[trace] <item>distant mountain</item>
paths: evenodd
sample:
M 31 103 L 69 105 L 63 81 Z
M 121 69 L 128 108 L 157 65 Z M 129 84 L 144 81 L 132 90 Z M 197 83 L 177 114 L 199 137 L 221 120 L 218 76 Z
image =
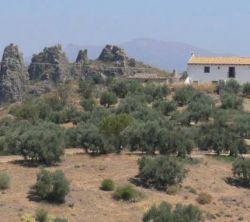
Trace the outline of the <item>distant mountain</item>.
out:
M 157 40 L 149 39 L 141 38 L 143 39 L 136 39 L 125 43 L 117 44 L 125 50 L 129 57 L 133 57 L 135 59 L 159 68 L 171 71 L 171 70 L 175 69 L 179 71 L 184 71 L 186 68 L 186 64 L 192 52 L 200 56 L 218 56 L 222 55 L 200 48 L 185 43 L 177 42 L 169 42 Z M 99 55 L 104 46 L 88 45 L 80 45 L 68 44 L 64 48 L 70 60 L 73 61 L 76 59 L 77 54 L 80 49 L 88 49 L 90 59 L 96 59 Z

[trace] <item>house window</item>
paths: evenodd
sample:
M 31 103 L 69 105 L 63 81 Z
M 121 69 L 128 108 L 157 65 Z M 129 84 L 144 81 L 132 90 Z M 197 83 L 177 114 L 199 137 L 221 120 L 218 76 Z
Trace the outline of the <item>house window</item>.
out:
M 235 74 L 236 76 L 235 71 L 235 67 L 229 67 L 228 76 L 228 78 L 235 78 Z
M 210 73 L 210 67 L 209 66 L 205 66 L 204 69 L 204 73 Z

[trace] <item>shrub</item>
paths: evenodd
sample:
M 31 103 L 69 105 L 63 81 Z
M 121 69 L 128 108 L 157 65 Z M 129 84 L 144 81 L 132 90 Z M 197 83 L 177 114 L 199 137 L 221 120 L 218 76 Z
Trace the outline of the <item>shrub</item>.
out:
M 79 93 L 85 98 L 91 98 L 93 91 L 93 86 L 92 82 L 83 80 L 80 80 L 79 83 Z
M 52 221 L 55 222 L 68 222 L 68 220 L 66 219 L 60 218 L 56 218 Z
M 120 152 L 122 147 L 122 138 L 121 134 L 123 130 L 124 130 L 133 122 L 133 118 L 130 115 L 126 114 L 119 114 L 117 115 L 112 115 L 105 118 L 101 121 L 100 126 L 101 131 L 106 137 L 111 138 L 113 144 L 117 151 L 118 152 Z
M 172 211 L 172 207 L 169 203 L 163 202 L 158 206 L 158 207 L 154 205 L 144 214 L 143 218 L 143 222 L 171 222 L 197 222 L 202 221 L 202 212 L 196 207 L 192 205 L 188 205 L 186 206 L 181 204 L 177 204 L 175 209 L 173 210 Z
M 220 97 L 222 105 L 221 107 L 224 109 L 240 109 L 238 110 L 242 109 L 243 99 L 240 97 L 234 94 L 230 93 L 222 93 Z
M 76 139 L 78 144 L 85 149 L 86 153 L 95 154 L 105 154 L 114 152 L 115 150 L 114 148 L 108 139 L 104 137 L 104 136 L 100 131 L 98 127 L 93 124 L 84 124 L 79 127 L 79 131 Z
M 189 86 L 188 87 L 184 87 L 179 89 L 177 89 L 176 93 L 175 91 L 174 99 L 180 107 L 181 106 L 188 104 L 197 93 L 197 91 L 193 88 Z
M 238 156 L 239 153 L 242 154 L 247 152 L 245 141 L 236 134 L 226 127 L 221 126 L 217 123 L 214 124 L 201 127 L 199 138 L 198 139 L 199 147 L 204 150 L 214 150 L 218 155 L 223 152 L 230 152 L 230 156 Z
M 48 222 L 48 212 L 47 211 L 42 209 L 38 209 L 37 211 L 36 209 L 36 213 L 35 218 L 37 222 Z
M 250 95 L 250 82 L 246 82 L 248 83 L 243 84 L 243 94 L 245 97 L 249 97 Z
M 203 94 L 196 94 L 198 95 L 194 96 L 192 100 L 189 104 L 187 109 L 189 113 L 189 120 L 197 123 L 198 121 L 205 120 L 207 121 L 210 116 L 211 116 L 214 106 L 214 104 L 211 98 L 210 97 Z
M 84 109 L 86 111 L 92 111 L 94 108 L 96 104 L 95 103 L 94 99 L 84 99 L 81 103 L 81 105 Z
M 6 173 L 0 173 L 0 190 L 4 190 L 9 188 L 10 184 L 10 176 Z
M 112 105 L 113 105 L 117 103 L 117 98 L 115 94 L 111 92 L 104 92 L 101 94 L 100 103 L 100 104 L 109 108 L 111 104 Z
M 145 88 L 144 87 L 144 92 L 148 97 L 149 98 L 148 102 L 151 102 L 156 99 L 161 99 L 165 97 L 170 93 L 170 89 L 165 85 L 162 86 L 153 84 L 147 84 Z
M 135 202 L 139 200 L 142 196 L 142 194 L 138 191 L 134 189 L 131 185 L 127 185 L 119 187 L 118 187 L 114 193 L 113 195 L 114 199 L 127 201 L 130 202 Z
M 179 192 L 179 187 L 175 185 L 171 185 L 173 186 L 169 186 L 167 189 L 166 193 L 169 195 L 173 195 L 177 194 L 178 190 Z
M 26 160 L 30 160 L 36 162 L 43 163 L 49 165 L 60 160 L 60 158 L 63 154 L 64 150 L 64 145 L 63 134 L 62 129 L 54 124 L 50 123 L 39 123 L 39 125 L 30 125 L 29 123 L 23 122 L 23 124 L 18 123 L 17 128 L 11 128 L 7 133 L 5 139 L 5 143 L 6 149 L 11 151 L 13 153 L 18 153 L 22 155 Z
M 250 160 L 248 159 L 237 159 L 233 164 L 233 174 L 239 178 L 245 185 L 250 186 Z
M 143 157 L 138 161 L 139 169 L 139 175 L 146 185 L 148 186 L 152 185 L 159 189 L 165 189 L 171 185 L 175 185 L 179 183 L 184 179 L 186 172 L 182 164 L 179 163 L 174 159 L 170 157 L 160 156 L 155 158 L 147 157 Z
M 208 204 L 210 204 L 212 200 L 212 196 L 210 194 L 203 192 L 204 193 L 200 193 L 197 198 L 198 199 L 196 199 L 198 203 L 203 205 Z
M 37 222 L 33 216 L 29 214 L 24 214 L 23 216 L 22 214 L 21 221 L 22 222 Z
M 104 179 L 101 184 L 101 187 L 100 188 L 105 191 L 113 191 L 115 187 L 115 182 L 114 184 L 113 180 L 109 179 Z
M 167 115 L 168 115 L 172 112 L 176 110 L 176 103 L 173 101 L 168 102 L 164 101 L 155 101 L 157 102 L 153 103 L 153 107 L 159 110 L 162 114 Z
M 235 80 L 231 79 L 230 80 L 226 82 L 224 87 L 223 90 L 229 93 L 235 94 L 239 94 L 241 89 L 241 88 L 240 84 Z
M 176 154 L 180 157 L 186 157 L 187 154 L 190 154 L 194 146 L 192 139 L 190 137 L 185 131 L 181 130 L 172 129 L 170 130 L 163 130 L 165 129 L 161 130 L 159 138 L 159 148 L 160 154 Z
M 42 199 L 48 200 L 48 201 L 60 203 L 64 202 L 65 197 L 69 192 L 69 182 L 65 177 L 63 172 L 59 170 L 52 172 L 52 173 L 46 170 L 41 170 L 37 175 L 37 180 L 35 186 L 34 184 L 34 189 L 37 195 Z

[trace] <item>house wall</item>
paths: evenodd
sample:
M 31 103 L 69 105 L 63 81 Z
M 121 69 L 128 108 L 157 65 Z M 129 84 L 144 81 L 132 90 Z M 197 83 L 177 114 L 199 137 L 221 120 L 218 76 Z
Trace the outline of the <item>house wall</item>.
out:
M 250 82 L 250 65 L 201 65 L 197 65 L 189 64 L 187 68 L 187 72 L 190 79 L 190 82 L 198 81 L 198 83 L 210 83 L 213 81 L 225 80 L 229 80 L 228 75 L 229 67 L 235 67 L 235 80 L 236 80 L 240 83 Z M 204 68 L 205 66 L 209 66 L 210 68 L 210 73 L 204 73 Z

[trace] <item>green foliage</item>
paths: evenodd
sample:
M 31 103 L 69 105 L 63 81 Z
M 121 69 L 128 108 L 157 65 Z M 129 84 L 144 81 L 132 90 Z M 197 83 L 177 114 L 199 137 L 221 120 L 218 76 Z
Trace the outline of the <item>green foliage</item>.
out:
M 233 174 L 239 178 L 245 185 L 250 186 L 250 160 L 248 159 L 237 159 L 233 164 Z
M 118 110 L 117 108 L 117 113 L 123 113 L 132 114 L 136 112 L 141 112 L 139 111 L 146 108 L 146 97 L 144 95 L 140 94 L 141 95 L 135 94 L 137 95 L 133 94 L 134 95 L 128 95 L 123 99 L 119 105 Z
M 84 80 L 80 80 L 79 83 L 79 93 L 85 98 L 91 98 L 93 91 L 93 84 L 89 81 Z
M 250 82 L 246 82 L 248 83 L 243 84 L 243 94 L 245 97 L 249 97 L 250 95 Z
M 242 105 L 243 103 L 243 99 L 240 97 L 232 93 L 230 93 L 224 92 L 226 93 L 222 93 L 220 97 L 222 105 L 221 107 L 224 109 L 236 109 L 240 110 L 244 107 Z
M 178 190 L 179 192 L 179 187 L 175 185 L 172 185 L 168 187 L 166 193 L 169 195 L 173 195 L 177 194 Z
M 151 102 L 157 99 L 162 99 L 168 95 L 169 93 L 170 95 L 170 90 L 166 85 L 160 86 L 162 85 L 148 84 L 147 84 L 144 89 L 144 93 L 148 96 L 148 102 Z
M 130 149 L 132 151 L 140 150 L 141 151 L 146 153 L 147 154 L 153 154 L 164 146 L 165 148 L 164 140 L 167 138 L 164 138 L 164 131 L 166 135 L 169 130 L 173 130 L 173 126 L 168 122 L 154 120 L 156 121 L 145 121 L 147 122 L 140 121 L 136 120 L 138 121 L 135 121 L 122 132 L 122 135 L 126 144 Z M 174 153 L 177 153 L 175 149 Z
M 176 91 L 174 96 L 174 100 L 176 101 L 179 106 L 183 106 L 191 102 L 193 98 L 197 93 L 197 91 L 193 88 L 190 86 L 186 86 L 188 87 L 181 88 Z
M 46 170 L 41 170 L 37 175 L 37 180 L 35 186 L 34 184 L 34 189 L 37 195 L 42 199 L 44 199 L 53 202 L 60 203 L 64 202 L 65 198 L 65 197 L 69 192 L 69 181 L 65 178 L 64 174 L 61 170 L 57 170 L 54 172 L 50 172 Z
M 153 103 L 153 108 L 155 108 L 161 112 L 162 114 L 167 116 L 168 115 L 172 112 L 176 110 L 177 106 L 176 108 L 176 103 L 173 101 L 168 102 L 166 101 L 157 101 Z
M 55 218 L 53 222 L 68 222 L 68 220 L 67 219 L 59 218 Z
M 39 210 L 36 210 L 35 220 L 38 222 L 48 222 L 49 218 L 48 216 L 48 212 L 46 210 L 42 209 L 37 209 Z
M 105 80 L 104 79 L 100 73 L 91 73 L 93 74 L 89 75 L 87 79 L 89 80 L 87 81 L 93 82 L 95 84 L 104 84 Z
M 141 86 L 140 82 L 132 80 L 115 80 L 112 82 L 111 89 L 114 93 L 115 93 L 117 97 L 121 98 L 125 98 L 128 93 L 142 92 L 142 84 Z
M 198 199 L 196 199 L 198 203 L 203 205 L 208 204 L 210 204 L 212 200 L 212 196 L 210 194 L 203 192 L 204 193 L 200 193 L 197 198 Z
M 41 100 L 37 99 L 39 100 L 34 100 L 26 101 L 23 103 L 22 104 L 13 106 L 10 110 L 9 113 L 13 115 L 19 120 L 28 120 L 34 122 L 38 120 L 39 119 L 46 119 L 49 114 L 50 114 L 52 110 L 49 104 L 45 103 L 44 100 Z
M 117 200 L 122 200 L 130 202 L 135 202 L 139 201 L 142 197 L 142 194 L 138 191 L 134 189 L 131 185 L 126 185 L 117 188 L 113 195 L 113 198 Z
M 174 129 L 170 130 L 163 130 L 165 129 L 161 130 L 159 138 L 159 148 L 160 154 L 176 154 L 181 157 L 186 157 L 187 154 L 190 154 L 194 146 L 193 142 L 189 135 L 183 130 L 178 130 Z
M 225 91 L 232 94 L 239 94 L 241 89 L 241 87 L 239 83 L 235 80 L 234 79 L 230 79 L 230 80 L 226 82 L 224 87 L 223 90 L 224 91 Z
M 192 100 L 189 104 L 187 109 L 189 113 L 189 121 L 193 121 L 197 123 L 198 121 L 205 120 L 207 121 L 208 119 L 211 115 L 213 111 L 214 105 L 214 104 L 211 98 L 210 97 L 203 94 L 196 94 L 198 95 L 194 96 Z
M 95 109 L 96 104 L 94 99 L 88 98 L 90 99 L 83 99 L 81 102 L 81 106 L 83 107 L 85 111 L 93 111 L 94 107 Z
M 100 128 L 103 133 L 108 137 L 113 140 L 114 145 L 118 152 L 121 148 L 122 144 L 122 139 L 121 134 L 123 130 L 124 130 L 132 123 L 133 119 L 130 115 L 126 114 L 117 114 L 119 115 L 114 115 L 104 118 L 100 124 Z
M 29 214 L 24 214 L 23 216 L 22 214 L 21 221 L 22 222 L 37 222 L 33 216 Z
M 101 190 L 108 191 L 113 191 L 115 188 L 115 184 L 113 180 L 109 179 L 104 179 L 101 184 Z
M 151 222 L 149 221 L 156 222 L 198 222 L 202 221 L 202 212 L 196 207 L 192 205 L 188 205 L 186 206 L 181 204 L 177 204 L 175 209 L 173 210 L 172 211 L 172 207 L 169 203 L 163 202 L 157 207 L 154 205 L 144 214 L 143 218 L 143 222 Z
M 49 121 L 54 123 L 59 124 L 65 123 L 72 122 L 76 119 L 81 115 L 81 112 L 76 109 L 75 107 L 71 106 L 66 106 L 63 110 L 59 111 L 55 111 L 50 114 L 48 118 Z
M 7 173 L 3 172 L 0 172 L 0 190 L 5 190 L 9 188 L 10 184 L 10 177 Z
M 159 189 L 165 189 L 171 185 L 175 185 L 182 182 L 186 174 L 186 170 L 184 169 L 183 165 L 178 162 L 174 159 L 170 157 L 160 156 L 154 158 L 150 157 L 143 157 L 138 161 L 139 169 L 139 175 L 144 182 L 146 186 L 153 186 Z
M 236 156 L 239 154 L 246 153 L 247 149 L 246 150 L 246 145 L 243 139 L 241 138 L 236 134 L 231 131 L 228 127 L 224 127 L 217 124 L 211 124 L 213 125 L 203 126 L 201 129 L 198 144 L 199 142 L 199 147 L 204 150 L 213 150 L 218 154 L 229 151 L 231 156 Z
M 101 95 L 100 102 L 100 104 L 109 108 L 111 104 L 112 105 L 113 105 L 117 103 L 117 98 L 115 94 L 111 92 L 105 91 L 107 92 L 103 92 Z
M 110 141 L 106 139 L 102 133 L 100 131 L 98 127 L 92 124 L 82 124 L 79 129 L 79 133 L 77 139 L 79 145 L 84 148 L 87 153 L 96 154 L 104 154 L 112 152 L 114 152 L 113 146 L 109 143 Z
M 4 140 L 6 149 L 10 151 L 10 153 L 18 153 L 22 155 L 26 160 L 30 160 L 36 162 L 43 163 L 49 165 L 59 161 L 64 152 L 64 143 L 62 129 L 59 127 L 51 123 L 40 123 L 37 125 L 32 125 L 28 122 L 24 122 L 18 124 L 16 128 L 14 127 L 9 129 L 9 132 L 7 132 Z
M 245 138 L 250 139 L 250 115 L 248 113 L 245 113 L 237 115 L 233 118 L 231 114 L 231 119 L 233 119 L 233 124 L 231 126 L 233 132 L 237 135 L 242 138 Z

